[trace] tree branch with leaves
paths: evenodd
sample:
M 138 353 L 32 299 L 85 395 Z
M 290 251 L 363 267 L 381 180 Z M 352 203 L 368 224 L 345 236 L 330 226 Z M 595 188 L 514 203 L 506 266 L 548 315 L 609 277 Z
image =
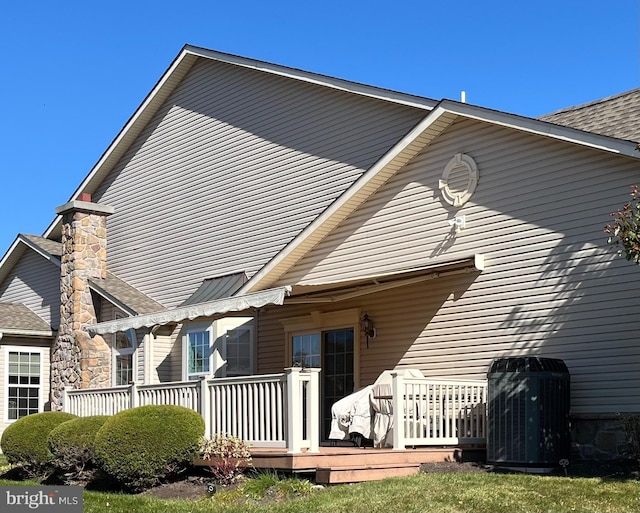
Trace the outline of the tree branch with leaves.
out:
M 624 255 L 626 259 L 640 265 L 640 192 L 637 185 L 631 185 L 631 200 L 620 209 L 610 214 L 613 219 L 612 224 L 607 224 L 604 230 L 609 235 L 607 243 L 618 246 L 618 255 Z

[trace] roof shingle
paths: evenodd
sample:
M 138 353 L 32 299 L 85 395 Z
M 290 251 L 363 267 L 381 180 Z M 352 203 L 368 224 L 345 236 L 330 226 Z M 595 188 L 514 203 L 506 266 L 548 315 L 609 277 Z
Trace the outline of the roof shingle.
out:
M 636 142 L 640 142 L 640 88 L 588 103 L 563 109 L 540 117 L 540 120 L 598 134 Z
M 17 303 L 0 303 L 0 331 L 7 330 L 13 330 L 23 332 L 51 332 L 51 326 L 31 310 L 23 304 Z

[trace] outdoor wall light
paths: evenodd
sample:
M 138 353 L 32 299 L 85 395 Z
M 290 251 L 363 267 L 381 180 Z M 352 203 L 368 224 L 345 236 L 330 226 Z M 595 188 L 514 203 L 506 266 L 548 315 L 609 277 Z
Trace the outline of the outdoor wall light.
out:
M 372 339 L 376 337 L 376 329 L 374 326 L 373 322 L 366 312 L 361 320 L 361 326 L 366 338 L 367 347 L 369 347 L 369 339 Z

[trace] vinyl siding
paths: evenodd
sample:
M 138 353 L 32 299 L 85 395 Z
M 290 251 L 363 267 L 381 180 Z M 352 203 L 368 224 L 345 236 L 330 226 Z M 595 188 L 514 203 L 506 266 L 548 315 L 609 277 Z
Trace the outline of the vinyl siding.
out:
M 41 392 L 42 404 L 42 411 L 49 410 L 50 378 L 50 354 L 51 342 L 44 339 L 30 339 L 28 340 L 4 336 L 0 345 L 0 406 L 1 410 L 0 419 L 0 437 L 4 430 L 10 423 L 6 422 L 7 412 L 7 367 L 5 357 L 5 346 L 13 346 L 23 348 L 26 350 L 32 349 L 42 349 L 42 355 L 41 367 L 42 371 L 42 388 Z
M 109 270 L 165 306 L 176 306 L 193 293 L 204 279 L 240 271 L 253 274 L 261 267 L 425 115 L 423 110 L 355 95 L 223 63 L 202 60 L 196 64 L 94 194 L 94 201 L 113 206 L 116 213 L 108 218 Z
M 134 378 L 137 383 L 144 383 L 145 379 L 144 365 L 145 361 L 145 354 L 146 348 L 143 342 L 145 334 L 143 330 L 135 330 L 137 346 L 133 359 L 136 370 L 134 374 Z M 99 303 L 99 321 L 104 321 L 116 319 L 116 312 L 120 314 L 124 317 L 128 316 L 117 308 L 107 300 L 101 299 Z M 111 349 L 112 353 L 111 365 L 113 365 L 113 350 L 115 338 L 115 334 L 104 334 L 104 339 Z M 113 386 L 113 368 L 111 374 Z
M 637 329 L 630 320 L 640 317 L 640 303 L 636 300 L 640 279 L 637 268 L 616 255 L 607 244 L 603 228 L 612 212 L 628 200 L 629 184 L 636 183 L 640 168 L 637 161 L 471 121 L 457 122 L 388 182 L 385 186 L 296 265 L 280 282 L 291 284 L 309 284 L 355 278 L 457 259 L 475 253 L 485 254 L 486 270 L 480 274 L 446 277 L 361 298 L 358 303 L 375 320 L 379 335 L 369 350 L 363 350 L 361 376 L 363 383 L 372 381 L 381 370 L 395 366 L 418 367 L 430 376 L 485 378 L 489 362 L 495 357 L 519 354 L 535 354 L 565 359 L 572 376 L 572 412 L 588 414 L 638 410 L 640 399 L 640 356 Z M 459 210 L 444 207 L 439 198 L 438 181 L 448 160 L 459 151 L 474 157 L 481 175 L 475 195 Z M 466 229 L 454 237 L 446 220 L 456 215 L 466 215 Z
M 177 381 L 181 380 L 181 349 L 174 336 L 167 334 L 157 334 L 153 342 L 153 359 L 152 378 L 156 383 L 160 382 Z M 180 330 L 175 330 L 176 334 Z
M 0 301 L 11 303 L 22 303 L 30 309 L 50 325 L 53 330 L 57 330 L 60 322 L 60 267 L 27 248 L 20 259 L 0 286 Z

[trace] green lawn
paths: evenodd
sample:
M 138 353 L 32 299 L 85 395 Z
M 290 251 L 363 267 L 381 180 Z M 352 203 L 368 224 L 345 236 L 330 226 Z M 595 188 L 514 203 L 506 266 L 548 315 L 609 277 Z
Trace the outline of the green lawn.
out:
M 640 480 L 610 480 L 598 478 L 572 478 L 532 475 L 477 473 L 442 474 L 432 473 L 375 482 L 335 486 L 313 491 L 310 495 L 277 502 L 268 500 L 259 502 L 240 490 L 233 493 L 219 493 L 212 497 L 194 501 L 162 500 L 122 494 L 111 494 L 86 491 L 84 509 L 88 513 L 117 512 L 130 513 L 163 512 L 167 513 L 252 511 L 271 512 L 351 512 L 355 513 L 398 512 L 507 512 L 511 513 L 526 512 L 640 512 Z M 0 485 L 21 484 L 16 482 L 0 481 Z

